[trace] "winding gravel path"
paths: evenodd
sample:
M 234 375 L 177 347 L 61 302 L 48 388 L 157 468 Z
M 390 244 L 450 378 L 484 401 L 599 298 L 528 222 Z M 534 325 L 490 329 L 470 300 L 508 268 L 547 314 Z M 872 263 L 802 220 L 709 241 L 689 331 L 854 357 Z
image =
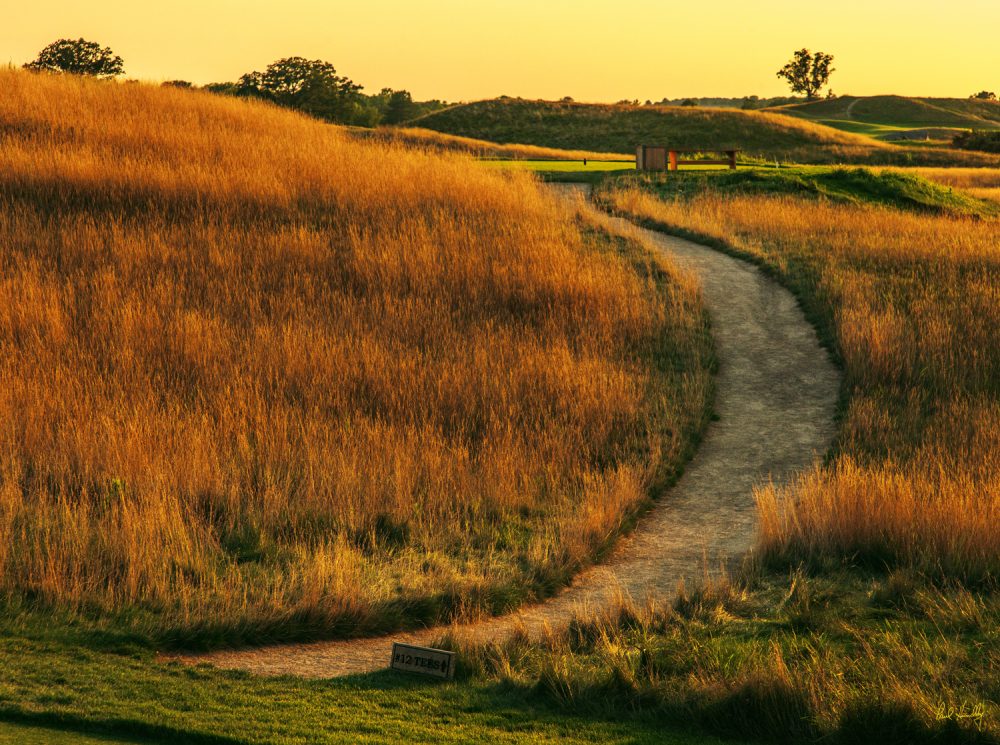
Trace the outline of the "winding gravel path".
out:
M 716 421 L 711 424 L 699 450 L 679 482 L 645 515 L 633 533 L 620 541 L 605 563 L 582 572 L 568 588 L 554 598 L 511 614 L 466 626 L 440 627 L 376 638 L 289 645 L 163 658 L 244 670 L 263 675 L 292 675 L 327 678 L 386 668 L 393 640 L 427 646 L 447 631 L 480 639 L 498 638 L 522 628 L 533 635 L 571 620 L 573 615 L 613 603 L 624 594 L 638 600 L 674 594 L 680 580 L 697 583 L 704 575 L 704 567 L 744 555 L 753 546 L 755 511 L 752 486 L 770 478 L 779 483 L 809 466 L 825 451 L 834 434 L 833 418 L 840 377 L 791 294 L 750 264 L 696 243 L 647 230 L 646 234 L 659 250 L 698 274 L 711 317 L 720 367 L 717 380 Z

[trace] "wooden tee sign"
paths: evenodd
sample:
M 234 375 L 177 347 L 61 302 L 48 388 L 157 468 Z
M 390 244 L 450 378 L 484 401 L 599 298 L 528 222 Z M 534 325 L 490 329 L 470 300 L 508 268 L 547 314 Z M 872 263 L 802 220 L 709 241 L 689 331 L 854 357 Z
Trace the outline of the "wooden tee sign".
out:
M 390 667 L 397 670 L 448 679 L 454 678 L 454 653 L 449 651 L 441 650 L 398 643 L 393 643 Z

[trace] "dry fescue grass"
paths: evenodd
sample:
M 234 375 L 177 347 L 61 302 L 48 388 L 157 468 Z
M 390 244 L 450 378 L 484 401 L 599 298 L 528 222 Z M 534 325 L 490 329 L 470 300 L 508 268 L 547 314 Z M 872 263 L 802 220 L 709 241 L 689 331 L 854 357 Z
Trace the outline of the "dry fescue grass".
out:
M 976 197 L 993 201 L 1000 202 L 1000 168 L 914 168 L 910 169 L 900 169 L 906 172 L 913 173 L 940 184 L 961 189 Z
M 836 456 L 829 466 L 806 476 L 785 494 L 768 487 L 761 491 L 761 548 L 767 556 L 784 561 L 847 561 L 918 568 L 933 576 L 990 584 L 1000 577 L 1000 225 L 996 220 L 924 215 L 887 209 L 783 198 L 704 194 L 685 201 L 662 200 L 633 181 L 606 186 L 601 199 L 619 211 L 712 239 L 765 262 L 796 290 L 844 363 L 848 396 Z
M 338 129 L 276 108 L 183 91 L 0 71 L 0 588 L 8 596 L 125 617 L 181 639 L 218 632 L 227 638 L 352 633 L 433 620 L 465 608 L 496 610 L 551 589 L 610 540 L 647 497 L 647 486 L 677 468 L 703 418 L 710 385 L 708 340 L 695 291 L 630 243 L 619 243 L 580 223 L 526 175 L 489 173 L 466 158 L 356 142 Z
M 375 129 L 352 127 L 345 129 L 352 136 L 365 140 L 371 139 L 383 142 L 437 151 L 461 152 L 480 158 L 526 160 L 562 160 L 579 161 L 584 159 L 596 161 L 613 161 L 634 160 L 634 158 L 620 153 L 604 153 L 571 149 L 567 150 L 518 144 L 500 144 L 483 140 L 446 134 L 432 130 L 412 127 L 380 127 Z

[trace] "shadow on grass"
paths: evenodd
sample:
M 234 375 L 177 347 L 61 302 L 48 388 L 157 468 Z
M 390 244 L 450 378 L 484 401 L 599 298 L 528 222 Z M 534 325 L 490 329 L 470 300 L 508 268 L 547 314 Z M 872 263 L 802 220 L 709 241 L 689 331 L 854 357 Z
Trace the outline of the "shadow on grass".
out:
M 128 719 L 118 719 L 92 720 L 75 715 L 45 712 L 30 712 L 8 708 L 0 708 L 0 721 L 29 727 L 75 734 L 105 740 L 111 743 L 154 745 L 183 742 L 193 745 L 242 745 L 246 741 L 219 735 L 200 733 Z

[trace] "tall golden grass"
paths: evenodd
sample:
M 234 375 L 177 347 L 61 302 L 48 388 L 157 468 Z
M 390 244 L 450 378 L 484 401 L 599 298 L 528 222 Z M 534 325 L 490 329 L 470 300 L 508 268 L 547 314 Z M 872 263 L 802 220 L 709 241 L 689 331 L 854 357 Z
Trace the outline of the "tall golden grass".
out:
M 1000 224 L 995 220 L 923 215 L 889 209 L 760 196 L 730 197 L 706 194 L 684 201 L 665 201 L 631 182 L 607 186 L 600 198 L 619 211 L 712 239 L 766 262 L 796 290 L 843 360 L 848 394 L 836 454 L 830 465 L 805 476 L 784 495 L 769 487 L 760 492 L 761 548 L 767 555 L 791 561 L 844 559 L 919 568 L 934 576 L 989 583 L 1000 577 Z
M 341 130 L 280 109 L 184 91 L 0 70 L 0 592 L 60 607 L 116 615 L 186 639 L 210 633 L 256 635 L 349 634 L 436 619 L 465 610 L 496 610 L 550 589 L 601 549 L 645 501 L 650 483 L 678 466 L 703 419 L 710 390 L 710 350 L 696 289 L 637 250 L 582 223 L 526 175 L 489 173 L 464 157 L 354 141 Z
M 344 130 L 357 139 L 378 141 L 437 151 L 462 152 L 479 158 L 527 160 L 583 160 L 634 161 L 634 157 L 618 153 L 594 152 L 582 150 L 549 148 L 522 144 L 500 144 L 484 140 L 458 136 L 416 127 L 384 127 L 374 128 L 349 127 Z
M 943 185 L 958 188 L 979 198 L 1000 202 L 1000 168 L 984 168 L 922 168 L 900 169 L 923 177 L 927 179 Z

